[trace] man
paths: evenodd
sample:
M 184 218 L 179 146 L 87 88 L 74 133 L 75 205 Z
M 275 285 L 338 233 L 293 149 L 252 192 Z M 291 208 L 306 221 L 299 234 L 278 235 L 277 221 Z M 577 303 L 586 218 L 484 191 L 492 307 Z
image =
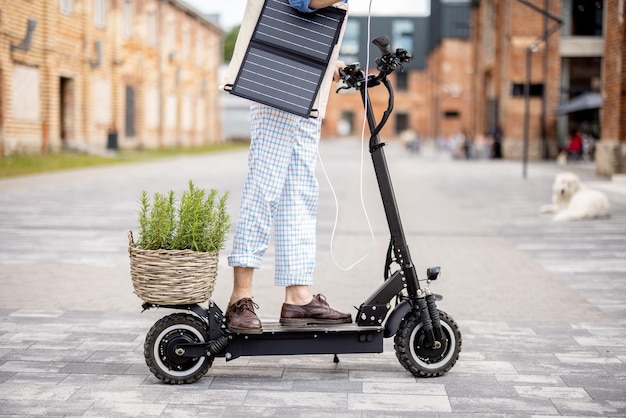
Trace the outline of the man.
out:
M 228 258 L 229 266 L 234 267 L 234 287 L 225 316 L 230 331 L 246 333 L 262 333 L 262 325 L 255 312 L 258 307 L 252 300 L 252 278 L 254 269 L 260 268 L 262 258 L 269 245 L 272 225 L 275 229 L 276 264 L 275 285 L 285 287 L 285 301 L 282 307 L 280 321 L 284 325 L 329 324 L 348 323 L 352 321 L 350 314 L 341 313 L 331 308 L 322 295 L 313 295 L 310 289 L 314 268 L 316 244 L 315 228 L 317 212 L 318 186 L 315 169 L 322 119 L 307 119 L 263 104 L 253 103 L 251 107 L 251 141 L 248 159 L 249 168 L 244 187 L 239 220 L 234 236 L 232 253 Z M 301 12 L 310 12 L 333 5 L 338 0 L 289 0 L 290 5 Z M 344 66 L 339 60 L 335 65 L 335 81 L 339 80 L 338 69 Z

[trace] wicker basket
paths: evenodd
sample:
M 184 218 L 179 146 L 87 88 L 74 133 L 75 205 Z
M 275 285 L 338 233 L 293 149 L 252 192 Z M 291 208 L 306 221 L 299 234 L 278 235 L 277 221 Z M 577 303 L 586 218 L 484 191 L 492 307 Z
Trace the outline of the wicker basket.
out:
M 214 288 L 217 275 L 218 252 L 198 252 L 190 250 L 147 250 L 136 247 L 134 243 L 132 232 L 128 233 L 131 277 L 135 294 L 145 302 L 163 305 L 177 305 L 203 303 L 210 299 Z

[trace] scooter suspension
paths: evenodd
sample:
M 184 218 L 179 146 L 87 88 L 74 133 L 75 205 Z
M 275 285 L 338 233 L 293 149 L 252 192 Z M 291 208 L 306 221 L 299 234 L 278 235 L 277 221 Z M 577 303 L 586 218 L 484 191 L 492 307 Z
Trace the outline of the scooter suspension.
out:
M 416 301 L 419 311 L 422 323 L 423 328 L 427 338 L 426 342 L 428 346 L 437 349 L 441 347 L 441 342 L 436 338 L 434 330 L 433 323 L 424 292 L 420 289 L 418 292 L 418 296 Z

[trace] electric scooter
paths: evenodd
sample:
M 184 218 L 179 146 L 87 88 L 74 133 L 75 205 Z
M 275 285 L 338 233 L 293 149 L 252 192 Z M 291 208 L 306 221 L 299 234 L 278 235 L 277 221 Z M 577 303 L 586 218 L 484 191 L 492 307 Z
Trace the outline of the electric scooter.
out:
M 367 74 L 358 64 L 350 65 L 339 71 L 345 85 L 339 89 L 356 89 L 361 93 L 371 134 L 369 148 L 391 236 L 384 269 L 383 282 L 360 306 L 354 323 L 328 326 L 313 325 L 298 327 L 264 322 L 262 334 L 248 334 L 229 331 L 222 310 L 210 299 L 207 308 L 198 304 L 184 305 L 160 305 L 144 302 L 143 309 L 168 308 L 186 311 L 167 315 L 156 322 L 148 332 L 144 346 L 144 356 L 150 371 L 161 381 L 172 384 L 192 383 L 204 376 L 217 356 L 230 361 L 242 356 L 333 354 L 335 363 L 339 361 L 338 354 L 357 353 L 382 353 L 384 339 L 394 337 L 394 348 L 400 364 L 408 371 L 417 377 L 433 377 L 442 375 L 452 369 L 458 359 L 462 344 L 461 332 L 452 317 L 437 308 L 436 302 L 440 297 L 430 291 L 428 285 L 440 275 L 440 267 L 427 268 L 425 285 L 421 286 L 411 258 L 402 225 L 383 148 L 386 144 L 380 141 L 379 133 L 393 111 L 394 95 L 388 75 L 412 59 L 412 54 L 401 48 L 391 53 L 389 38 L 381 35 L 372 42 L 380 49 L 382 57 L 376 59 L 378 75 Z M 382 84 L 387 89 L 389 96 L 388 105 L 379 122 L 376 122 L 367 89 Z

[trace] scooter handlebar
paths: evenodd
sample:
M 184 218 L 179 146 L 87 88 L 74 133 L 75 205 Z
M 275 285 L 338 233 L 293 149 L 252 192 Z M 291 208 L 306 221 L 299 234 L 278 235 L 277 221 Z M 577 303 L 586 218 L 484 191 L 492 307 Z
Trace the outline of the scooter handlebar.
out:
M 385 35 L 381 35 L 376 38 L 371 42 L 378 47 L 380 51 L 383 56 L 391 54 L 390 47 L 390 41 L 389 37 Z
M 378 85 L 386 76 L 399 68 L 402 69 L 402 65 L 411 61 L 413 57 L 411 53 L 399 47 L 394 54 L 390 50 L 390 41 L 389 37 L 385 35 L 380 35 L 371 42 L 379 48 L 382 57 L 375 59 L 379 73 L 377 76 L 367 75 L 358 63 L 349 65 L 344 68 L 339 70 L 340 77 L 345 82 L 345 86 L 338 88 L 337 91 L 344 89 L 356 88 L 357 89 L 362 88 L 367 78 L 367 87 L 372 87 Z

